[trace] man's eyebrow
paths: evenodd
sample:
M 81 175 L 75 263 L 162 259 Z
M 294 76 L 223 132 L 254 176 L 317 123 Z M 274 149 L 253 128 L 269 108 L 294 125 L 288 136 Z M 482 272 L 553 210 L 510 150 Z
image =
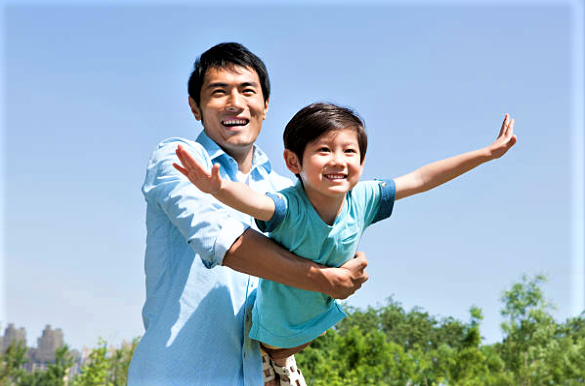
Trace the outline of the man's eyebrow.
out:
M 217 82 L 212 82 L 214 83 L 210 83 L 204 88 L 209 89 L 219 87 L 226 87 L 228 86 L 227 83 Z
M 239 85 L 242 87 L 246 87 L 250 86 L 255 87 L 259 87 L 259 84 L 257 82 L 253 81 L 248 81 L 250 82 L 244 82 Z
M 204 88 L 208 89 L 217 88 L 226 88 L 230 86 L 226 83 L 220 82 L 212 82 L 214 83 L 210 83 Z M 258 83 L 254 81 L 247 81 L 239 84 L 238 87 L 250 87 L 248 86 L 255 87 L 259 87 Z

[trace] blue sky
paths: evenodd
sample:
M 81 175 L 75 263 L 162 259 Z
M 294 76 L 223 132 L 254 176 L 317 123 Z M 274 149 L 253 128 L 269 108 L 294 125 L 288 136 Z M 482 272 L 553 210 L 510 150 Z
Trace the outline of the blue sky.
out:
M 289 176 L 282 161 L 282 129 L 295 112 L 310 102 L 325 100 L 353 107 L 365 119 L 370 140 L 364 178 L 397 177 L 432 161 L 488 145 L 496 136 L 505 112 L 514 116 L 519 143 L 508 155 L 438 189 L 397 203 L 392 218 L 368 230 L 360 245 L 369 258 L 370 280 L 348 303 L 357 306 L 380 305 L 391 295 L 408 309 L 418 305 L 437 317 L 450 316 L 467 321 L 472 304 L 483 309 L 482 334 L 489 343 L 500 339 L 500 294 L 525 274 L 545 273 L 549 278 L 545 295 L 559 307 L 555 315 L 560 321 L 583 309 L 583 220 L 582 203 L 583 95 L 583 5 L 581 1 L 542 2 L 439 2 L 372 2 L 365 6 L 348 1 L 337 7 L 327 0 L 315 5 L 289 2 L 283 5 L 226 2 L 213 6 L 205 2 L 165 4 L 131 0 L 122 5 L 73 5 L 38 1 L 26 5 L 4 4 L 2 180 L 4 301 L 0 311 L 1 329 L 9 322 L 27 328 L 29 344 L 34 345 L 46 323 L 64 330 L 66 341 L 74 347 L 95 346 L 99 335 L 115 344 L 143 333 L 140 311 L 144 300 L 144 202 L 140 191 L 147 159 L 159 140 L 172 136 L 195 138 L 202 126 L 191 117 L 187 102 L 186 82 L 196 56 L 219 41 L 240 41 L 265 60 L 272 80 L 270 109 L 258 144 L 270 155 L 274 168 Z

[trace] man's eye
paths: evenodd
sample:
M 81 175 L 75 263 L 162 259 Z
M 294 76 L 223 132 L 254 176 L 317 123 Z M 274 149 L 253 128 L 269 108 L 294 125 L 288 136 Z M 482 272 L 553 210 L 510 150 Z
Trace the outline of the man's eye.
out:
M 246 89 L 242 92 L 247 95 L 252 95 L 256 93 L 254 89 Z
M 217 89 L 212 91 L 212 95 L 221 95 L 225 94 L 225 91 L 221 89 Z

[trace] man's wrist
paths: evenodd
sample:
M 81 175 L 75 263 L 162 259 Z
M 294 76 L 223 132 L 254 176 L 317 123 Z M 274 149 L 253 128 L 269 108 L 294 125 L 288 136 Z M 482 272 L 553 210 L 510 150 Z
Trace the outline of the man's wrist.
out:
M 308 278 L 316 287 L 316 291 L 333 297 L 338 279 L 335 268 L 327 267 L 316 264 L 309 268 L 309 273 Z

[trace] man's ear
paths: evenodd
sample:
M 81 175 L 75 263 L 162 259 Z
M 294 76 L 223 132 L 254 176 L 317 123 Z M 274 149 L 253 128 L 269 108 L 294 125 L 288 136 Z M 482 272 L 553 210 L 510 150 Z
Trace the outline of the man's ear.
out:
M 197 121 L 201 121 L 201 116 L 202 118 L 201 112 L 195 101 L 192 97 L 189 96 L 188 98 L 188 102 L 191 110 L 194 116 Z
M 301 170 L 301 165 L 299 160 L 296 154 L 288 149 L 284 149 L 284 157 L 287 168 L 293 173 L 296 174 L 300 174 Z
M 265 120 L 266 118 L 266 113 L 268 112 L 269 104 L 269 98 L 265 101 L 265 105 L 262 119 Z

